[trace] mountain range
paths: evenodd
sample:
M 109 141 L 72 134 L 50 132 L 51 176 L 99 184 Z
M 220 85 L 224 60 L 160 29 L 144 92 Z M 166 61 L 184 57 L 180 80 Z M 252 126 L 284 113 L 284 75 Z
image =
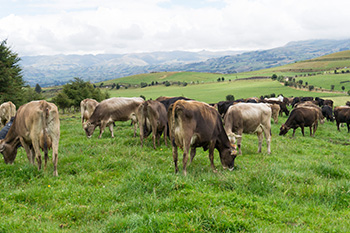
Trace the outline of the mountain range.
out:
M 188 71 L 218 73 L 233 73 L 257 70 L 278 66 L 325 55 L 332 53 L 350 49 L 350 39 L 345 40 L 314 40 L 291 42 L 284 46 L 267 50 L 249 51 L 234 51 L 212 52 L 203 50 L 199 52 L 178 51 L 141 53 L 119 54 L 81 55 L 27 56 L 21 57 L 20 64 L 22 68 L 24 81 L 31 86 L 38 84 L 43 87 L 62 85 L 77 77 L 93 83 L 138 74 L 143 73 L 167 71 Z

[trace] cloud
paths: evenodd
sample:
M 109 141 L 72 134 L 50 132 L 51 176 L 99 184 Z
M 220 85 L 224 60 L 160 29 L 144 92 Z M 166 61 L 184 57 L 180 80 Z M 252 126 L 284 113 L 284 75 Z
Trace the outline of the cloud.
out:
M 350 20 L 350 15 L 347 11 L 350 6 L 350 2 L 343 0 L 332 0 L 333 9 L 329 7 L 329 1 L 317 0 L 300 1 L 288 0 L 214 0 L 192 1 L 158 0 L 138 0 L 134 1 L 124 0 L 54 0 L 50 1 L 38 0 L 18 0 L 6 2 L 5 10 L 0 10 L 0 41 L 7 38 L 10 45 L 21 55 L 54 54 L 123 53 L 156 51 L 163 50 L 222 50 L 265 49 L 284 45 L 290 41 L 313 39 L 343 39 L 349 37 L 349 30 L 347 24 Z

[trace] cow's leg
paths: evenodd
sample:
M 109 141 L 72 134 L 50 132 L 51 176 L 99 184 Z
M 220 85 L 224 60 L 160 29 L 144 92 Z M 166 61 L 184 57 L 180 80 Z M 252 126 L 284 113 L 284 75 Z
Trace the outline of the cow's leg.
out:
M 304 125 L 302 125 L 300 126 L 302 134 L 304 136 L 305 136 L 304 133 Z
M 156 140 L 158 139 L 157 134 L 157 125 L 152 122 L 152 134 L 153 144 L 153 148 L 156 149 Z
M 174 161 L 175 169 L 175 173 L 179 172 L 178 171 L 178 163 L 177 165 L 178 159 L 178 149 L 173 139 L 172 144 L 173 160 Z
M 262 149 L 263 135 L 263 133 L 259 131 L 258 133 L 257 131 L 258 141 L 258 153 L 261 153 Z
M 100 139 L 101 138 L 103 133 L 106 126 L 106 123 L 105 122 L 101 122 L 100 129 L 100 133 L 98 137 Z
M 53 138 L 52 145 L 52 160 L 54 168 L 53 175 L 54 176 L 58 176 L 57 167 L 58 159 L 58 155 L 59 139 L 59 135 L 57 135 Z
M 337 129 L 340 133 L 340 127 L 339 129 L 340 122 L 338 121 L 336 121 Z
M 313 136 L 315 136 L 315 133 L 318 127 L 318 122 L 317 119 L 313 127 Z
M 215 142 L 210 142 L 209 147 L 209 157 L 211 165 L 211 167 L 213 171 L 213 172 L 217 172 L 217 171 L 214 164 L 214 156 Z
M 38 166 L 38 170 L 41 170 L 42 162 L 42 157 L 40 151 L 39 142 L 35 142 L 34 140 L 33 144 L 33 148 L 36 160 L 37 160 Z
M 113 125 L 113 124 L 112 122 L 109 126 L 110 134 L 111 132 L 111 137 L 114 138 Z
M 165 145 L 168 146 L 167 141 L 167 125 L 166 127 L 165 125 L 163 134 Z
M 292 137 L 294 137 L 295 136 L 296 128 L 293 128 L 293 132 Z
M 196 152 L 196 148 L 194 147 L 192 147 L 190 153 L 190 158 L 191 156 L 190 161 L 190 163 L 192 163 L 194 156 L 195 158 Z
M 136 122 L 133 120 L 131 120 L 132 124 L 133 124 L 134 132 L 133 137 L 136 137 L 137 126 L 137 122 Z
M 187 169 L 188 155 L 190 148 L 190 143 L 191 139 L 185 137 L 183 140 L 183 172 L 186 177 L 187 173 Z
M 20 139 L 21 145 L 22 145 L 26 152 L 27 156 L 28 159 L 31 164 L 34 164 L 34 159 L 33 161 L 34 155 L 33 157 L 32 152 L 30 146 L 26 143 L 24 141 L 21 137 Z
M 350 124 L 349 126 L 350 123 L 348 122 L 347 122 L 348 134 L 350 131 Z
M 271 130 L 269 130 L 265 128 L 264 129 L 264 133 L 267 145 L 267 150 L 268 154 L 271 154 L 271 149 L 270 145 L 271 141 Z

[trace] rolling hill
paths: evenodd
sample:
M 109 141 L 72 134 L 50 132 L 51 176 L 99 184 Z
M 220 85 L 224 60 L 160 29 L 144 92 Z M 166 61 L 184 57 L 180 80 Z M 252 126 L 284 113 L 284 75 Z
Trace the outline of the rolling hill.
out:
M 97 82 L 139 74 L 154 72 L 171 71 L 185 71 L 230 74 L 263 69 L 280 66 L 329 54 L 350 49 L 350 40 L 311 40 L 307 41 L 292 42 L 282 47 L 262 51 L 244 52 L 229 52 L 212 53 L 204 51 L 196 53 L 179 51 L 169 52 L 162 52 L 135 54 L 91 55 L 65 55 L 47 56 L 23 57 L 21 63 L 24 79 L 29 85 L 34 86 L 38 83 L 43 87 L 61 85 L 66 83 L 75 77 L 79 77 L 86 81 Z

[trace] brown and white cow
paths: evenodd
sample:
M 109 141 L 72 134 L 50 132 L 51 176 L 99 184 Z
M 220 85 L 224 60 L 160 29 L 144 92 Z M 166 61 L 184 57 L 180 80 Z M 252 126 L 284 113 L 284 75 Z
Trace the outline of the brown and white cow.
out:
M 270 106 L 272 113 L 272 117 L 274 121 L 275 124 L 279 123 L 278 122 L 278 118 L 280 110 L 281 109 L 279 104 L 270 104 Z
M 0 151 L 4 157 L 5 163 L 13 163 L 17 154 L 17 149 L 20 144 L 23 146 L 26 152 L 29 162 L 33 164 L 35 159 L 37 160 L 39 170 L 41 170 L 42 161 L 41 156 L 40 149 L 44 150 L 45 168 L 46 169 L 48 157 L 48 149 L 52 148 L 53 152 L 52 158 L 54 167 L 53 175 L 57 176 L 58 149 L 60 134 L 60 124 L 58 111 L 57 107 L 53 103 L 49 103 L 43 100 L 40 101 L 33 101 L 21 106 L 18 110 L 12 125 L 4 139 L 0 141 Z
M 219 152 L 221 162 L 224 168 L 229 168 L 229 170 L 233 170 L 234 166 L 234 162 L 237 152 L 232 144 L 231 145 L 226 134 L 219 114 L 216 109 L 205 103 L 196 101 L 192 101 L 178 100 L 168 108 L 168 120 L 173 151 L 173 158 L 175 166 L 175 173 L 178 173 L 178 146 L 183 150 L 183 172 L 185 176 L 187 173 L 186 166 L 187 168 L 188 154 L 190 149 L 191 163 L 195 156 L 197 147 L 201 147 L 205 150 L 209 149 L 209 157 L 212 169 L 216 171 L 214 164 L 214 148 L 216 148 Z
M 0 105 L 0 127 L 3 127 L 9 120 L 10 122 L 11 117 L 14 117 L 16 114 L 16 106 L 10 101 L 9 101 Z
M 339 132 L 340 130 L 339 126 L 340 124 L 341 123 L 345 123 L 347 124 L 348 132 L 349 134 L 350 130 L 350 107 L 346 105 L 347 106 L 339 106 L 334 108 L 334 117 L 336 121 L 337 129 Z
M 89 120 L 96 107 L 99 103 L 99 102 L 93 99 L 88 98 L 86 99 L 85 99 L 80 102 L 81 116 L 82 124 L 85 121 Z
M 165 106 L 157 100 L 149 100 L 142 103 L 139 107 L 137 113 L 139 127 L 140 131 L 140 135 L 141 147 L 143 147 L 143 139 L 147 137 L 149 131 L 152 131 L 153 145 L 154 149 L 156 149 L 156 139 L 159 147 L 159 139 L 163 132 L 163 135 L 166 147 L 167 145 L 167 112 Z
M 304 137 L 304 127 L 309 127 L 310 129 L 310 136 L 314 136 L 317 129 L 319 117 L 319 112 L 317 109 L 308 107 L 298 107 L 294 109 L 293 109 L 290 115 L 285 123 L 281 126 L 279 135 L 285 135 L 289 130 L 289 129 L 293 128 L 293 138 L 295 135 L 295 131 L 299 126 Z M 313 128 L 313 133 L 312 131 Z
M 239 103 L 230 107 L 227 112 L 224 119 L 225 130 L 229 138 L 231 143 L 235 143 L 237 137 L 237 145 L 239 150 L 239 154 L 242 154 L 241 149 L 242 134 L 245 133 L 250 134 L 257 133 L 258 138 L 259 142 L 258 151 L 260 154 L 261 150 L 264 133 L 267 144 L 267 151 L 270 155 L 271 151 L 270 147 L 271 139 L 271 117 L 272 111 L 268 104 L 262 103 Z
M 126 121 L 131 120 L 134 125 L 134 138 L 136 135 L 136 128 L 137 118 L 136 113 L 139 106 L 141 104 L 144 102 L 144 99 L 140 97 L 134 97 L 130 98 L 124 97 L 113 97 L 108 99 L 101 101 L 96 107 L 94 111 L 89 120 L 83 123 L 83 127 L 85 131 L 88 138 L 91 137 L 96 127 L 100 127 L 100 133 L 98 137 L 100 139 L 102 135 L 106 126 L 109 126 L 112 138 L 114 138 L 113 127 L 113 123 L 116 121 Z

